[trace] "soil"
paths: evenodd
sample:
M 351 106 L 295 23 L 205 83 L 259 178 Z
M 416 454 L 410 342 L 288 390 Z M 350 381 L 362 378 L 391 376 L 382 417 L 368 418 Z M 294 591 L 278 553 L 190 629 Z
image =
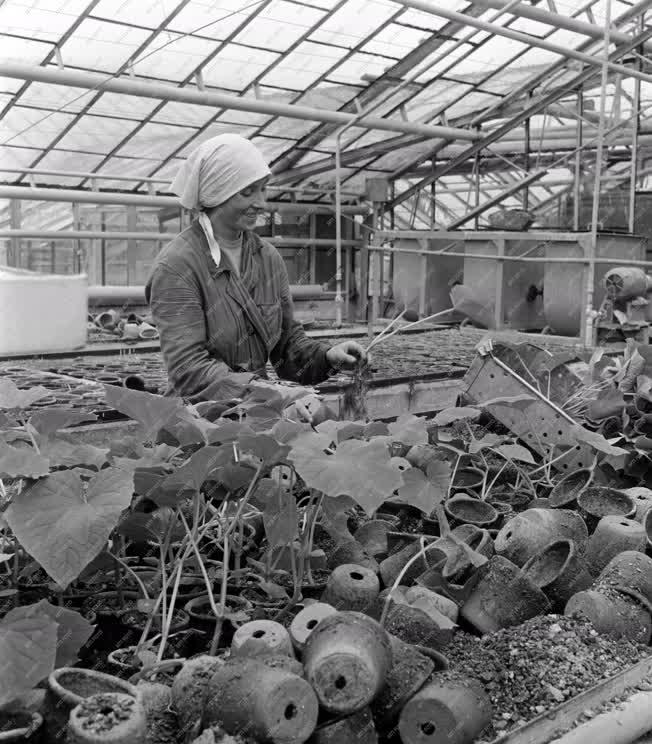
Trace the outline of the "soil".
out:
M 110 680 L 99 680 L 83 673 L 67 672 L 58 676 L 58 681 L 61 687 L 78 696 L 84 698 L 101 693 L 113 692 L 120 693 L 124 693 L 124 687 L 116 684 L 112 684 Z
M 31 725 L 32 721 L 31 713 L 3 713 L 0 717 L 0 732 L 9 732 L 18 729 L 26 728 Z
M 597 634 L 588 621 L 557 615 L 535 617 L 519 626 L 501 630 L 479 638 L 459 630 L 446 650 L 452 670 L 474 678 L 482 683 L 493 705 L 494 715 L 491 731 L 484 731 L 482 739 L 493 739 L 497 734 L 524 723 L 542 714 L 646 657 L 652 653 L 650 647 Z
M 131 717 L 136 702 L 135 698 L 125 697 L 118 700 L 110 696 L 103 695 L 92 699 L 88 699 L 81 703 L 76 715 L 82 719 L 81 727 L 87 732 L 97 734 L 104 734 L 111 731 L 119 725 Z

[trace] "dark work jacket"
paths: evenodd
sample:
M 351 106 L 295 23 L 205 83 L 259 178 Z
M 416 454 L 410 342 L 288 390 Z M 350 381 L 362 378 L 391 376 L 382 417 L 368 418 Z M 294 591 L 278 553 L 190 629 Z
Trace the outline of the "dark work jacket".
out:
M 285 264 L 277 249 L 252 232 L 244 232 L 239 278 L 232 270 L 229 256 L 222 252 L 221 267 L 216 265 L 201 227 L 196 220 L 161 251 L 156 260 L 145 291 L 160 337 L 162 355 L 168 376 L 167 395 L 183 397 L 192 403 L 214 399 L 222 379 L 231 372 L 248 372 L 265 375 L 264 369 L 269 358 L 280 377 L 307 385 L 318 384 L 333 372 L 326 359 L 327 346 L 308 337 L 293 315 L 293 307 Z

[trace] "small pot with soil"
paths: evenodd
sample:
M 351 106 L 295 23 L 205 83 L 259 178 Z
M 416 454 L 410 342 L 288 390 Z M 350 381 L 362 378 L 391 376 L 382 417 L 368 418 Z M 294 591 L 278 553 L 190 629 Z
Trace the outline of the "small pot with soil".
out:
M 465 524 L 469 524 L 481 527 L 487 527 L 495 523 L 499 516 L 497 510 L 488 502 L 472 497 L 465 493 L 458 493 L 444 503 L 444 508 L 446 513 L 455 525 Z
M 190 600 L 184 607 L 190 618 L 190 626 L 211 636 L 215 630 L 217 619 L 212 610 L 208 594 L 203 594 Z M 244 597 L 231 594 L 226 594 L 226 611 L 230 614 L 234 614 L 232 618 L 225 618 L 222 627 L 222 633 L 229 636 L 229 641 L 236 629 L 250 618 L 253 611 L 253 604 Z M 234 613 L 238 613 L 241 617 L 237 620 Z M 219 604 L 219 599 L 216 599 L 216 604 Z
M 68 724 L 67 744 L 143 744 L 147 731 L 145 711 L 139 699 L 132 696 L 119 693 L 100 693 L 88 697 L 77 705 L 71 712 Z
M 604 516 L 598 523 L 588 542 L 586 553 L 586 559 L 589 570 L 593 576 L 597 576 L 612 559 L 624 551 L 636 551 L 645 552 L 647 537 L 644 526 L 631 519 L 615 516 Z
M 150 619 L 150 614 L 136 609 L 132 609 L 126 611 L 120 615 L 120 622 L 125 632 L 125 645 L 132 645 L 140 640 L 143 632 Z M 190 618 L 187 612 L 182 609 L 175 609 L 174 614 L 170 628 L 170 633 L 176 633 L 188 629 L 190 622 Z M 150 634 L 155 635 L 160 634 L 162 627 L 162 615 L 158 614 L 153 616 L 150 628 Z M 129 639 L 133 639 L 130 643 Z
M 573 508 L 575 505 L 579 496 L 589 487 L 593 479 L 593 470 L 586 468 L 581 468 L 569 473 L 556 482 L 548 496 L 551 508 Z
M 62 667 L 51 673 L 48 678 L 43 713 L 48 742 L 53 741 L 64 741 L 66 726 L 70 711 L 86 698 L 98 693 L 121 693 L 137 697 L 137 691 L 135 687 L 127 682 L 115 676 L 88 669 Z
M 592 589 L 580 592 L 572 596 L 565 607 L 564 615 L 572 617 L 582 617 L 589 620 L 595 629 L 599 633 L 618 638 L 625 638 L 637 643 L 649 644 L 652 634 L 652 621 L 649 610 L 634 598 L 609 587 L 604 587 L 599 591 Z
M 19 744 L 22 742 L 36 743 L 40 738 L 43 721 L 41 713 L 23 710 L 16 710 L 16 711 L 0 713 L 0 744 Z
M 634 517 L 636 513 L 636 504 L 633 498 L 623 491 L 614 488 L 598 486 L 591 486 L 583 491 L 577 498 L 578 511 L 585 521 L 590 534 L 595 530 L 600 520 L 606 516 L 612 516 L 628 518 Z

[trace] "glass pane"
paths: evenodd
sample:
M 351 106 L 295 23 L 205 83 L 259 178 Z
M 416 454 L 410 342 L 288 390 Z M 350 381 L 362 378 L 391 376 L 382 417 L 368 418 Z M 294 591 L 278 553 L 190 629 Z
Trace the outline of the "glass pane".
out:
M 385 28 L 380 31 L 366 44 L 362 47 L 362 51 L 373 54 L 377 54 L 402 58 L 422 43 L 429 36 L 424 29 L 418 29 L 408 28 L 395 23 L 391 23 Z
M 278 59 L 279 55 L 274 53 L 250 48 L 234 44 L 228 44 L 216 57 L 203 68 L 203 75 L 205 84 L 238 91 L 242 90 L 249 85 L 259 76 L 274 62 Z
M 336 69 L 329 73 L 329 80 L 355 84 L 372 82 L 393 66 L 392 61 L 386 58 L 372 55 L 359 53 L 353 55 L 344 61 Z
M 31 82 L 21 95 L 20 102 L 26 105 L 48 109 L 55 109 L 71 113 L 78 113 L 84 109 L 93 97 L 97 95 L 97 91 L 91 91 L 84 89 L 65 85 L 55 85 L 37 82 Z
M 95 114 L 110 117 L 118 117 L 140 121 L 147 117 L 160 103 L 159 100 L 142 97 L 126 95 L 108 92 L 104 92 L 88 111 L 91 115 Z
M 128 19 L 130 23 L 152 29 L 158 27 L 177 5 L 176 0 L 156 0 L 156 2 L 143 2 L 143 0 L 101 0 L 92 10 L 92 15 L 112 20 L 117 19 Z
M 44 61 L 48 54 L 52 52 L 53 48 L 53 44 L 36 41 L 32 41 L 24 39 L 20 39 L 0 34 L 0 62 L 11 62 L 25 64 L 39 64 Z
M 262 152 L 265 158 L 270 161 L 282 154 L 291 149 L 295 143 L 291 140 L 286 140 L 275 138 L 259 137 L 252 138 L 252 141 Z
M 0 141 L 4 144 L 43 148 L 47 147 L 73 119 L 72 115 L 61 113 L 46 112 L 14 105 L 6 114 L 0 122 Z
M 25 3 L 20 0 L 6 0 L 0 8 L 0 27 L 7 33 L 25 36 L 35 39 L 57 41 L 69 28 L 88 5 L 87 0 L 68 0 L 64 3 L 45 2 L 33 3 L 26 9 Z
M 116 153 L 121 156 L 129 156 L 162 160 L 170 154 L 192 136 L 194 132 L 193 128 L 179 127 L 161 124 L 147 123 Z
M 215 51 L 218 45 L 218 41 L 202 39 L 195 36 L 182 36 L 166 31 L 157 35 L 138 56 L 134 63 L 133 68 L 136 75 L 176 81 L 181 81 L 191 76 L 202 64 L 208 55 Z
M 168 26 L 170 29 L 184 33 L 194 33 L 214 39 L 224 40 L 258 11 L 259 6 L 250 4 L 243 9 L 243 4 L 238 0 L 212 0 L 208 3 L 204 0 L 194 0 L 183 7 L 179 13 L 171 20 Z
M 101 156 L 61 150 L 50 150 L 39 163 L 38 168 L 66 171 L 83 172 L 90 172 L 101 162 L 102 158 Z M 40 183 L 55 184 L 65 186 L 74 186 L 80 184 L 80 177 L 74 176 L 70 177 L 49 175 L 34 175 L 35 182 Z M 104 183 L 100 183 L 100 187 L 104 186 Z
M 249 137 L 256 131 L 256 127 L 224 121 L 220 120 L 211 124 L 204 130 L 198 134 L 187 144 L 179 151 L 178 155 L 183 158 L 187 157 L 191 153 L 203 142 L 221 134 L 239 134 L 244 137 Z
M 115 72 L 131 58 L 137 49 L 150 35 L 147 31 L 114 23 L 108 23 L 91 19 L 85 19 L 61 48 L 61 53 L 65 65 L 91 70 L 98 70 L 110 72 Z
M 234 40 L 249 45 L 284 51 L 310 30 L 324 15 L 323 11 L 279 0 L 274 0 L 270 5 L 264 8 L 260 14 L 250 20 L 246 27 L 238 35 Z
M 61 149 L 81 150 L 98 153 L 107 153 L 119 144 L 136 126 L 136 122 L 131 122 L 104 117 L 85 115 L 74 125 L 58 144 Z
M 310 40 L 353 47 L 376 30 L 382 24 L 400 11 L 401 7 L 390 2 L 380 2 L 376 0 L 350 0 L 338 10 L 320 26 L 320 29 L 313 33 Z
M 275 85 L 296 90 L 303 91 L 346 55 L 346 50 L 333 48 L 325 45 L 305 42 L 298 46 L 296 50 L 284 56 L 276 67 L 262 78 L 262 82 L 268 85 Z

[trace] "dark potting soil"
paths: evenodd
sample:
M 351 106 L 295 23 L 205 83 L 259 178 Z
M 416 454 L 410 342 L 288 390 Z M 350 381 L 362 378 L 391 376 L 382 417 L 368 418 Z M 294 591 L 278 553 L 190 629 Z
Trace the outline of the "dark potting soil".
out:
M 124 687 L 117 684 L 113 684 L 110 680 L 98 680 L 91 676 L 83 673 L 71 672 L 67 672 L 62 674 L 58 677 L 58 681 L 61 687 L 78 696 L 84 698 L 101 693 L 113 692 L 120 693 L 124 693 Z
M 77 716 L 82 719 L 81 726 L 87 732 L 97 734 L 107 733 L 131 717 L 136 702 L 134 698 L 126 697 L 117 701 L 109 696 L 102 695 L 95 698 L 86 700 L 81 704 Z
M 452 670 L 476 679 L 482 683 L 491 701 L 494 713 L 491 730 L 483 732 L 483 740 L 491 739 L 499 733 L 533 719 L 650 655 L 652 651 L 650 647 L 598 634 L 588 621 L 557 615 L 547 615 L 534 618 L 520 625 L 486 635 L 481 638 L 459 631 L 445 651 Z
M 0 732 L 8 732 L 17 729 L 27 728 L 32 722 L 31 714 L 26 713 L 3 713 L 0 717 Z

